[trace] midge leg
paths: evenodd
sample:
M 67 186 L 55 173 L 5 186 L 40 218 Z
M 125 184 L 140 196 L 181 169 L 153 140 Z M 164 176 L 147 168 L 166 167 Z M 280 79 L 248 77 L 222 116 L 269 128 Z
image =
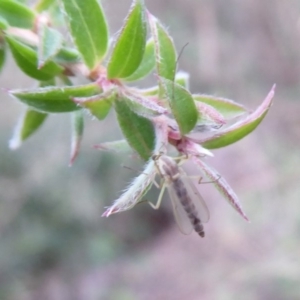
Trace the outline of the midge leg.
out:
M 218 175 L 218 178 L 214 179 L 215 180 L 206 181 L 202 181 L 203 179 L 203 177 L 200 177 L 198 183 L 199 184 L 208 184 L 218 182 L 221 177 L 221 175 Z
M 199 184 L 204 183 L 206 182 L 202 182 L 203 178 L 202 176 L 194 175 L 190 176 L 190 175 L 187 176 L 191 179 L 197 179 L 198 183 Z
M 221 175 L 218 175 L 218 178 L 214 179 L 215 180 L 203 181 L 204 177 L 195 175 L 196 176 L 187 176 L 191 179 L 196 179 L 198 180 L 198 184 L 208 184 L 218 182 L 221 177 Z
M 164 192 L 167 185 L 165 182 L 162 187 L 157 201 L 156 204 L 151 203 L 153 202 L 148 201 L 149 205 L 154 209 L 156 210 L 160 207 L 163 197 Z
M 153 184 L 154 184 L 157 189 L 158 187 L 158 189 L 162 187 L 162 185 L 157 183 L 157 182 L 154 178 L 153 180 Z
M 173 156 L 173 160 L 177 162 L 178 160 L 178 163 L 177 163 L 179 166 L 183 164 L 187 159 L 188 161 L 189 156 L 188 158 L 188 155 L 180 155 L 182 156 L 174 157 Z

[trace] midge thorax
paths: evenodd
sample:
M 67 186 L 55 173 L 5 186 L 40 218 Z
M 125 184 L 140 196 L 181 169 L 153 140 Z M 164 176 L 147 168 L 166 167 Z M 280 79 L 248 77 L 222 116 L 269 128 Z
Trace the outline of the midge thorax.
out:
M 163 180 L 163 184 L 161 193 L 156 206 L 157 208 L 160 204 L 165 187 L 168 188 L 169 195 L 173 205 L 174 214 L 178 225 L 181 231 L 185 234 L 189 234 L 194 229 L 201 237 L 205 236 L 204 228 L 201 222 L 207 222 L 209 218 L 209 213 L 205 203 L 198 191 L 182 169 L 178 165 L 175 160 L 164 154 L 158 154 L 152 156 L 159 174 Z

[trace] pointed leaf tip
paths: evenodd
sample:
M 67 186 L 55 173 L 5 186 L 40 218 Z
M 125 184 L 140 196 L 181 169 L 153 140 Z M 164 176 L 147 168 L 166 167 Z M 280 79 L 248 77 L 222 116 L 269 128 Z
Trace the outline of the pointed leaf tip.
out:
M 71 148 L 71 152 L 69 166 L 71 167 L 73 164 L 78 155 L 80 147 L 83 134 L 84 126 L 84 121 L 83 112 L 81 111 L 77 111 L 72 113 L 72 133 Z
M 27 109 L 26 111 L 20 119 L 15 129 L 13 136 L 10 140 L 9 143 L 9 147 L 11 150 L 15 150 L 21 146 L 22 142 L 29 138 L 29 137 L 39 129 L 44 122 L 48 115 L 31 109 Z
M 97 0 L 62 0 L 63 5 L 66 13 L 67 22 L 69 23 L 70 31 L 73 38 L 74 42 L 84 61 L 90 70 L 94 69 L 102 59 L 106 53 L 108 44 L 108 30 L 106 20 L 102 8 Z
M 80 106 L 87 109 L 91 114 L 99 120 L 103 120 L 107 116 L 109 112 L 113 102 L 116 96 L 114 90 L 109 90 L 104 93 L 89 97 L 75 97 L 71 99 Z
M 107 71 L 108 77 L 109 79 L 118 78 L 124 78 L 128 77 L 134 73 L 137 69 L 141 63 L 145 50 L 147 30 L 145 18 L 145 14 L 144 5 L 142 1 L 134 1 L 132 8 L 127 17 L 119 36 L 118 37 L 116 42 L 108 64 Z
M 176 71 L 176 64 L 177 56 L 175 46 L 173 40 L 167 31 L 157 19 L 152 14 L 148 13 L 148 17 L 152 36 L 154 40 L 155 52 L 156 69 L 158 76 L 168 79 L 172 81 L 174 80 Z
M 61 34 L 57 31 L 52 28 L 48 27 L 47 25 L 43 23 L 39 25 L 39 36 L 40 42 L 38 46 L 38 69 L 40 69 L 48 62 L 62 49 L 63 43 L 63 38 Z
M 190 132 L 195 126 L 197 122 L 198 117 L 198 113 L 192 96 L 186 89 L 170 80 L 161 77 L 160 80 L 161 80 L 163 89 L 168 99 L 173 115 L 177 122 L 181 132 L 184 135 Z
M 42 68 L 38 69 L 38 55 L 36 51 L 32 49 L 28 46 L 20 42 L 14 38 L 6 34 L 5 38 L 8 44 L 13 56 L 15 61 L 21 70 L 27 75 L 33 78 L 41 81 L 45 81 L 50 80 L 58 74 L 62 73 L 63 69 L 64 68 L 52 61 L 47 62 Z
M 193 156 L 193 160 L 195 163 L 195 165 L 199 167 L 203 172 L 212 182 L 215 187 L 234 209 L 248 222 L 250 221 L 243 210 L 239 200 L 237 196 L 233 190 L 229 185 L 225 179 L 215 170 L 211 167 L 209 166 L 197 157 Z
M 224 147 L 233 143 L 243 138 L 254 130 L 262 121 L 266 115 L 268 111 L 272 105 L 275 92 L 276 85 L 274 85 L 260 106 L 252 113 L 245 118 L 236 123 L 229 127 L 223 130 L 218 131 L 216 134 L 206 139 L 201 140 L 197 140 L 203 147 L 211 149 L 217 148 Z
M 54 113 L 75 111 L 81 109 L 70 99 L 76 97 L 85 97 L 92 96 L 100 92 L 100 87 L 95 83 L 85 85 L 77 86 L 70 86 L 60 87 L 54 86 L 35 89 L 29 89 L 9 91 L 11 95 L 27 105 L 32 107 L 35 109 L 40 111 Z

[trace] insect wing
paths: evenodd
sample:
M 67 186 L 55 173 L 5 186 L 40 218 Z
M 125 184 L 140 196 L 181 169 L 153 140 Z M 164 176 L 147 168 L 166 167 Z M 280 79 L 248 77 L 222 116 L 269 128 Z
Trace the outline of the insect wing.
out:
M 194 204 L 196 212 L 198 213 L 198 217 L 199 217 L 202 223 L 207 223 L 210 217 L 210 216 L 208 208 L 203 198 L 191 180 L 185 173 L 183 170 L 180 170 L 181 175 L 181 179 L 193 204 Z
M 182 233 L 187 235 L 191 233 L 193 231 L 193 227 L 190 220 L 179 199 L 174 189 L 173 184 L 172 184 L 168 186 L 168 191 L 170 199 L 172 203 L 173 210 L 175 219 L 179 229 Z

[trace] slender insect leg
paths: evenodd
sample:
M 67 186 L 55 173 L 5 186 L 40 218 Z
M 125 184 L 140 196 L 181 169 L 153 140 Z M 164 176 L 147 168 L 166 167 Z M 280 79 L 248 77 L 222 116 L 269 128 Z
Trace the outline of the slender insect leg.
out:
M 203 181 L 204 177 L 196 175 L 194 176 L 187 176 L 191 179 L 196 179 L 198 180 L 198 184 L 208 184 L 217 182 L 221 177 L 221 175 L 218 175 L 218 178 L 217 178 L 213 180 L 207 181 Z
M 155 187 L 159 189 L 160 187 L 161 189 L 161 184 L 158 184 L 155 179 L 153 179 L 153 183 L 155 186 Z
M 154 209 L 158 209 L 160 207 L 163 197 L 164 192 L 167 185 L 166 184 L 165 182 L 162 187 L 157 201 L 155 205 L 152 202 L 148 201 L 149 205 Z
M 188 158 L 188 156 L 186 155 L 181 155 L 183 156 L 174 157 L 173 159 L 176 161 L 178 161 L 178 164 L 179 166 L 183 164 Z
M 206 182 L 202 182 L 203 178 L 202 176 L 196 175 L 194 176 L 187 176 L 191 179 L 197 179 L 198 183 L 199 184 L 204 183 Z M 210 181 L 209 183 L 211 183 Z
M 201 175 L 200 178 L 198 176 L 199 179 L 198 184 L 208 184 L 218 182 L 221 177 L 221 175 L 218 175 L 218 178 L 217 178 L 213 180 L 207 181 L 203 181 L 202 182 L 203 178 Z
M 200 175 L 198 182 L 198 184 L 201 184 L 203 179 L 202 175 L 201 177 Z

